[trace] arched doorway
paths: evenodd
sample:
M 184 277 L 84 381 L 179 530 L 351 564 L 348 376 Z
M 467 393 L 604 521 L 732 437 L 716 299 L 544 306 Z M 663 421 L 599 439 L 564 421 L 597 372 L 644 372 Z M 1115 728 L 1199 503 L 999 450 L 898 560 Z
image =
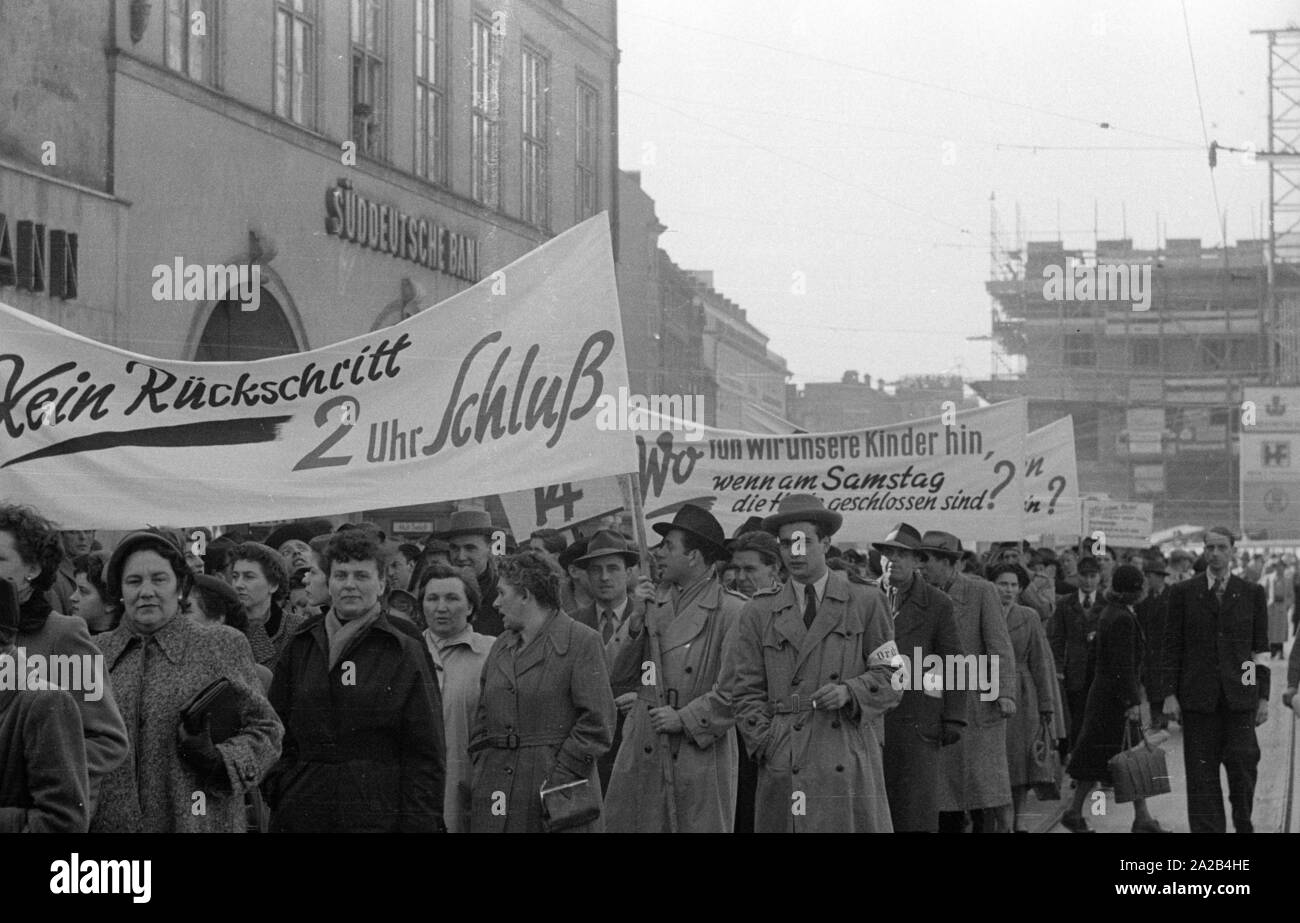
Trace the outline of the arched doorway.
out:
M 256 311 L 244 311 L 239 301 L 225 300 L 218 303 L 207 320 L 194 357 L 194 361 L 248 361 L 295 353 L 299 351 L 291 326 L 279 302 L 265 286 L 260 291 L 260 305 Z

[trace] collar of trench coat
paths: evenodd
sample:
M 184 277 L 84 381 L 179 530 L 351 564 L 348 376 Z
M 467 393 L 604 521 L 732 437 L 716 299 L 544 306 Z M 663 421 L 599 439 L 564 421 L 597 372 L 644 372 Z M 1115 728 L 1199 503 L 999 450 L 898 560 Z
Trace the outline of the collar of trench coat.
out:
M 711 614 L 721 607 L 724 589 L 715 576 L 691 601 L 684 610 L 676 611 L 671 601 L 657 603 L 646 616 L 652 628 L 660 637 L 661 653 L 666 653 L 689 643 L 703 631 Z
M 133 639 L 139 638 L 143 643 L 152 638 L 169 661 L 174 664 L 181 664 L 196 627 L 190 617 L 179 611 L 168 622 L 149 635 L 138 634 L 132 631 L 124 619 L 114 630 L 103 636 L 99 644 L 105 659 L 105 668 L 110 670 L 122 656 Z
M 544 625 L 536 638 L 516 658 L 499 657 L 495 659 L 499 670 L 508 677 L 516 677 L 522 675 L 543 662 L 548 646 L 561 658 L 567 654 L 575 621 L 563 611 L 559 611 Z M 500 636 L 499 640 L 511 649 L 518 643 L 519 632 L 510 628 Z
M 798 604 L 792 581 L 786 583 L 774 602 L 774 629 L 798 651 L 793 669 L 797 670 L 831 632 L 848 633 L 844 624 L 851 585 L 842 572 L 831 570 L 822 601 L 811 627 L 806 629 L 803 623 L 803 614 Z M 888 611 L 883 595 L 877 588 L 881 608 Z

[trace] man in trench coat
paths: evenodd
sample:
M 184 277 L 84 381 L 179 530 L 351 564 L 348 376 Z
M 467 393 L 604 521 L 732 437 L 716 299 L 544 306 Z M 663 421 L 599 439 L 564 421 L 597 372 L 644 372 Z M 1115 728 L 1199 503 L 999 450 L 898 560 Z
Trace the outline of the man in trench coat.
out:
M 939 823 L 938 790 L 939 786 L 940 748 L 958 744 L 967 721 L 967 691 L 963 688 L 945 688 L 946 664 L 963 654 L 951 600 L 938 589 L 927 584 L 920 573 L 917 549 L 921 542 L 919 531 L 902 522 L 882 542 L 872 543 L 885 560 L 885 575 L 882 579 L 894 624 L 895 640 L 905 668 L 895 675 L 895 684 L 904 689 L 901 704 L 885 716 L 884 772 L 894 832 L 937 832 Z M 932 654 L 942 659 L 936 670 L 925 661 Z
M 656 686 L 642 682 L 636 692 L 620 696 L 627 711 L 622 744 L 614 764 L 605 805 L 608 832 L 731 832 L 734 824 L 738 754 L 729 686 L 723 674 L 724 652 L 746 599 L 721 587 L 714 565 L 729 558 L 722 527 L 709 512 L 688 503 L 679 510 L 672 523 L 655 523 L 652 528 L 665 538 L 655 553 L 669 592 L 647 602 L 644 616 L 635 615 L 631 640 L 619 650 L 614 676 L 643 672 L 640 665 L 649 659 L 648 632 L 659 637 L 660 659 L 656 667 L 665 705 L 659 706 Z M 669 784 L 675 824 L 669 825 Z M 664 777 L 666 764 L 672 779 Z
M 759 764 L 754 832 L 892 832 L 884 779 L 882 750 L 883 714 L 898 704 L 903 693 L 892 684 L 897 652 L 884 596 L 877 588 L 850 582 L 844 573 L 828 571 L 824 555 L 843 516 L 827 509 L 814 497 L 806 494 L 785 496 L 776 513 L 763 521 L 764 530 L 777 534 L 791 581 L 780 589 L 757 595 L 745 606 L 730 654 L 735 713 L 744 742 Z
M 951 598 L 963 652 L 985 658 L 991 680 L 993 664 L 997 665 L 998 688 L 967 697 L 967 725 L 958 744 L 942 749 L 939 788 L 940 832 L 959 832 L 964 825 L 963 812 L 971 812 L 976 831 L 994 832 L 1000 808 L 1011 803 L 1010 777 L 1006 749 L 1006 718 L 1014 713 L 1017 675 L 1009 631 L 995 587 L 986 580 L 956 571 L 963 552 L 959 538 L 947 532 L 927 531 L 919 550 L 927 557 L 922 566 L 926 580 Z M 986 699 L 986 693 L 996 693 L 996 700 Z

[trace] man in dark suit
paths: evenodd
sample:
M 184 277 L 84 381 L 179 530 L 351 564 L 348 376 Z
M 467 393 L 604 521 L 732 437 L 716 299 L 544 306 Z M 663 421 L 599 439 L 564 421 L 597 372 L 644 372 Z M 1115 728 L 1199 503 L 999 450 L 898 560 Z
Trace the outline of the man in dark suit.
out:
M 959 742 L 966 723 L 968 689 L 975 685 L 974 669 L 954 688 L 945 688 L 946 668 L 964 654 L 951 600 L 939 589 L 928 584 L 920 573 L 922 535 L 911 526 L 902 522 L 881 542 L 873 544 L 885 560 L 885 575 L 881 580 L 894 621 L 895 642 L 905 667 L 894 678 L 904 694 L 898 707 L 885 714 L 884 775 L 894 832 L 938 832 L 940 749 Z
M 1251 817 L 1260 751 L 1254 728 L 1267 720 L 1269 687 L 1267 605 L 1263 588 L 1230 574 L 1234 540 L 1231 530 L 1218 526 L 1205 534 L 1206 573 L 1175 585 L 1170 593 L 1163 662 L 1168 688 L 1163 710 L 1167 718 L 1183 723 L 1190 832 L 1226 832 L 1220 777 L 1220 765 L 1226 767 L 1235 832 L 1253 832 Z
M 1076 578 L 1078 589 L 1057 598 L 1055 611 L 1047 626 L 1047 634 L 1055 662 L 1058 679 L 1063 683 L 1070 718 L 1069 739 L 1072 748 L 1081 728 L 1088 692 L 1092 678 L 1092 652 L 1102 601 L 1098 589 L 1101 568 L 1095 558 L 1086 557 L 1079 561 Z
M 628 594 L 629 571 L 639 564 L 640 554 L 631 548 L 625 538 L 614 531 L 602 530 L 587 541 L 587 553 L 573 562 L 576 566 L 586 569 L 594 602 L 571 613 L 574 619 L 600 633 L 604 643 L 607 667 L 612 669 L 618 651 L 629 639 L 629 618 L 638 607 Z M 617 715 L 614 740 L 609 750 L 597 760 L 597 766 L 603 792 L 607 792 L 610 777 L 622 740 L 625 712 L 620 710 Z M 628 690 L 620 688 L 615 690 L 616 697 Z

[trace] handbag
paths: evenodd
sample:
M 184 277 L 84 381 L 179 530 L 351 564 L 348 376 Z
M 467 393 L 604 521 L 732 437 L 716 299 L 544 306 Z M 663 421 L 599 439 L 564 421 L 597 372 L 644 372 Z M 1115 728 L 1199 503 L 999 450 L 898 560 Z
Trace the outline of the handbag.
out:
M 1052 721 L 1044 718 L 1040 723 L 1038 734 L 1031 747 L 1030 785 L 1039 801 L 1059 800 L 1062 796 L 1062 785 L 1064 777 L 1064 769 L 1056 741 L 1053 737 Z
M 1125 722 L 1123 749 L 1108 761 L 1116 803 L 1125 803 L 1171 792 L 1171 788 L 1164 750 L 1147 739 L 1140 728 L 1132 722 Z M 1140 742 L 1133 744 L 1135 738 Z
M 594 822 L 601 815 L 601 801 L 589 779 L 582 779 L 549 788 L 544 780 L 541 787 L 542 814 L 543 826 L 547 833 L 562 831 Z
M 210 735 L 214 744 L 223 742 L 238 733 L 242 727 L 242 697 L 233 683 L 225 677 L 219 677 L 190 699 L 180 710 L 180 720 L 190 734 L 200 734 L 206 720 L 210 720 Z

